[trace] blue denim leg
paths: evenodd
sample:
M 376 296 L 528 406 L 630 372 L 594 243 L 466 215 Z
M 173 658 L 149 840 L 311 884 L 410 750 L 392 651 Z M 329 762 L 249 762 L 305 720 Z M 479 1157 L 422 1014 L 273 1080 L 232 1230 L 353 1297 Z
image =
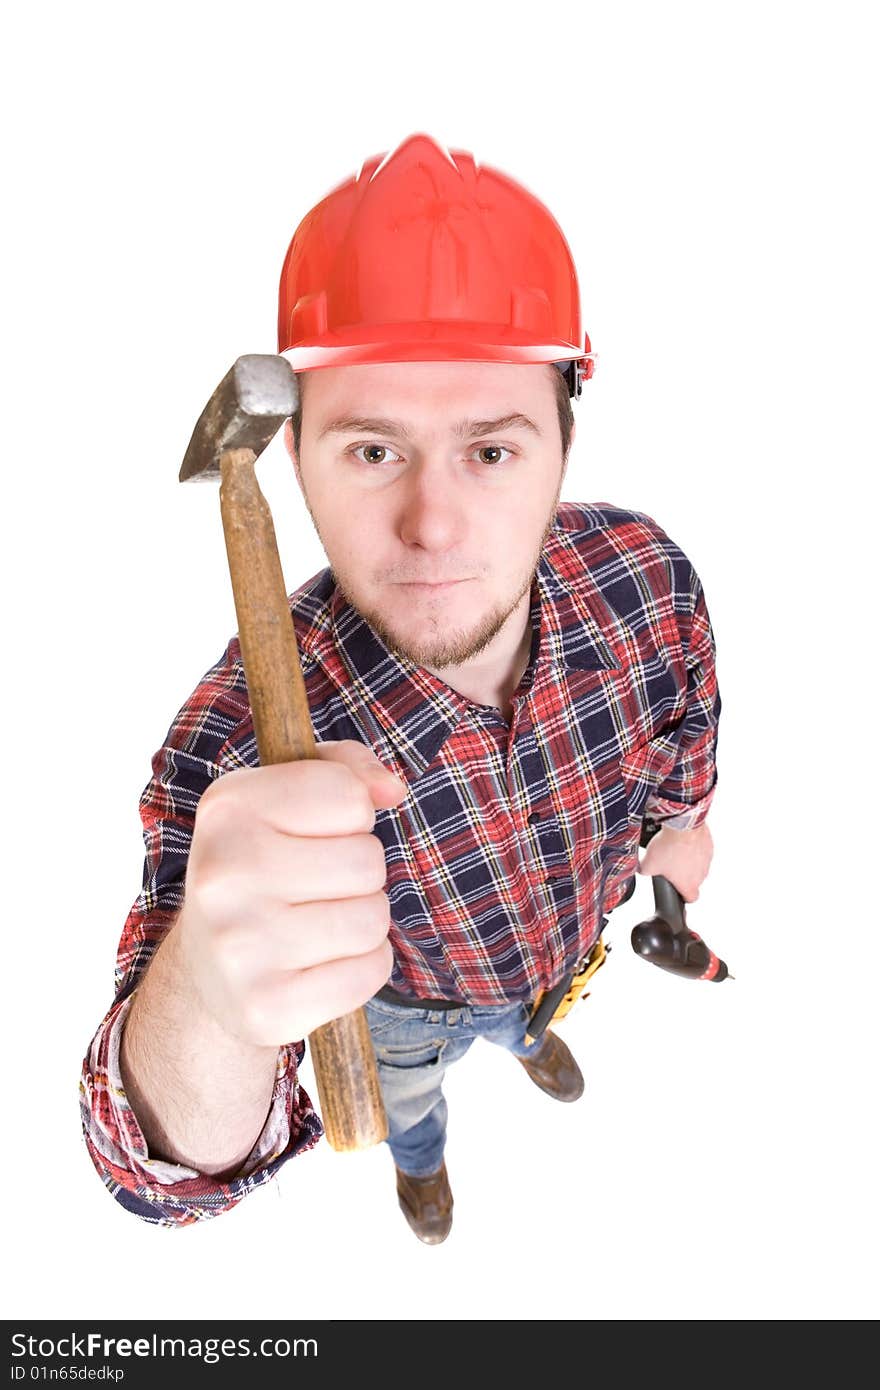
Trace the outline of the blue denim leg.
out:
M 373 999 L 364 1005 L 377 1059 L 377 1069 L 389 1126 L 388 1141 L 396 1166 L 411 1176 L 425 1176 L 436 1171 L 443 1160 L 448 1112 L 441 1086 L 447 1067 L 465 1054 L 476 1037 L 480 1035 L 519 1056 L 531 1055 L 539 1044 L 526 1044 L 524 1036 L 530 1010 L 524 1003 L 495 1006 L 468 1006 L 447 1010 L 417 1009 Z
M 432 1011 L 368 1000 L 365 1009 L 373 1040 L 379 1079 L 389 1125 L 388 1143 L 397 1167 L 410 1176 L 421 1177 L 436 1172 L 443 1160 L 448 1112 L 441 1085 L 447 1067 L 467 1052 L 476 1034 L 463 1025 L 467 1010 Z
M 540 1048 L 542 1038 L 527 1044 L 525 1040 L 525 1032 L 531 1013 L 531 1008 L 524 1004 L 513 1004 L 500 1010 L 492 1008 L 473 1008 L 472 1012 L 479 1023 L 479 1033 L 488 1041 L 503 1047 L 518 1057 L 530 1056 Z

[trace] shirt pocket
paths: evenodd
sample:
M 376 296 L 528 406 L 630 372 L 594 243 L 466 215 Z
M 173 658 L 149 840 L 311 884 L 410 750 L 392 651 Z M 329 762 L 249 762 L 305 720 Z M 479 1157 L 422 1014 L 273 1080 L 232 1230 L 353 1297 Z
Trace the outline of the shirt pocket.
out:
M 650 793 L 660 787 L 674 767 L 679 757 L 682 728 L 681 724 L 673 728 L 665 730 L 628 750 L 620 759 L 620 770 L 626 794 L 630 826 L 641 826 L 646 802 Z
M 531 763 L 522 759 L 522 776 L 529 785 L 548 787 L 546 802 L 552 820 L 545 826 L 540 823 L 534 826 L 545 862 L 548 849 L 555 849 L 555 857 L 560 866 L 569 865 L 578 883 L 592 885 L 605 871 L 605 859 L 615 858 L 631 837 L 628 800 L 620 765 L 620 726 L 631 727 L 632 718 L 620 672 L 615 669 L 567 671 L 563 688 L 535 712 L 535 726 L 552 731 L 535 742 L 535 756 Z M 555 826 L 557 842 L 554 847 L 549 838 Z M 544 813 L 544 804 L 539 800 L 535 810 Z

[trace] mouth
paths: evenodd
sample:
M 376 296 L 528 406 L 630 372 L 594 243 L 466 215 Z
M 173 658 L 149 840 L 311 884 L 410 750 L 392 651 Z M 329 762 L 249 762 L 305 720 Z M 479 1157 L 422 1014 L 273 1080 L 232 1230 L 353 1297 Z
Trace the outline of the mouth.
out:
M 450 589 L 458 585 L 470 581 L 466 580 L 458 580 L 454 581 L 446 581 L 437 583 L 429 582 L 403 582 L 398 586 L 416 590 L 438 592 Z

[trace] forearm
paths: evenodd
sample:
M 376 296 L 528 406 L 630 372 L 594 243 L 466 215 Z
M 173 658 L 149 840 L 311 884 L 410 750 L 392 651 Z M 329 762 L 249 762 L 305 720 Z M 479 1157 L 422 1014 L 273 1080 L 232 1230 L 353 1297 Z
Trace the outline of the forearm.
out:
M 176 923 L 160 945 L 133 999 L 122 1036 L 119 1063 L 128 1100 L 142 1130 L 152 1157 L 184 1165 L 219 1180 L 236 1173 L 249 1155 L 265 1123 L 272 1095 L 279 1049 L 252 1045 L 230 1035 L 204 1010 L 180 963 Z

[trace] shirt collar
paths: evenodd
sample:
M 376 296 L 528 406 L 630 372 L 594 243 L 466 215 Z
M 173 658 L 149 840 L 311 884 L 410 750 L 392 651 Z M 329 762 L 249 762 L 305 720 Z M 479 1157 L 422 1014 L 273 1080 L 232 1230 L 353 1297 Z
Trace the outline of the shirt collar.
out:
M 350 714 L 369 740 L 389 741 L 415 777 L 424 772 L 473 702 L 420 666 L 392 652 L 374 630 L 348 602 L 334 583 L 330 594 L 326 622 L 311 626 L 302 644 L 305 655 L 319 660 L 344 697 Z M 532 643 L 528 666 L 518 689 L 524 694 L 554 673 L 568 669 L 611 670 L 620 668 L 607 635 L 609 615 L 585 564 L 557 524 L 547 538 L 531 585 L 530 620 Z

